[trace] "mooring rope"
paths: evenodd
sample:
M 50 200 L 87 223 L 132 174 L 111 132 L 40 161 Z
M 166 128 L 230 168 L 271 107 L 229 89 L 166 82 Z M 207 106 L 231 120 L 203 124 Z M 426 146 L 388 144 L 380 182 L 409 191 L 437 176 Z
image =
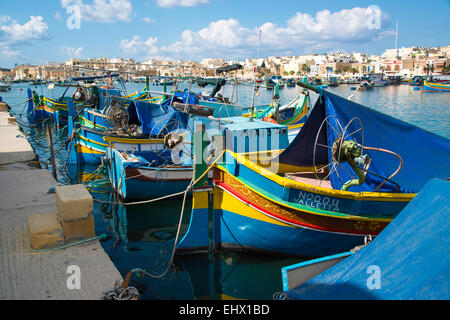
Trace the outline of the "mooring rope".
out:
M 170 259 L 165 270 L 161 273 L 157 275 L 151 273 L 141 268 L 134 268 L 128 273 L 122 285 L 120 285 L 116 282 L 114 290 L 105 293 L 105 299 L 109 299 L 126 300 L 139 297 L 136 288 L 127 285 L 135 273 L 139 278 L 145 275 L 155 279 L 161 279 L 167 274 L 172 266 L 180 233 L 184 212 L 187 194 L 192 188 L 196 184 L 204 178 L 206 174 L 210 171 L 224 154 L 227 150 L 223 150 L 221 153 L 198 178 L 194 182 L 195 172 L 195 165 L 194 168 L 193 177 L 189 185 L 185 191 L 161 198 L 150 200 L 152 202 L 176 195 L 184 194 L 177 230 L 171 255 Z M 130 297 L 123 298 L 123 295 L 131 293 Z M 150 201 L 139 202 L 142 203 L 147 203 Z

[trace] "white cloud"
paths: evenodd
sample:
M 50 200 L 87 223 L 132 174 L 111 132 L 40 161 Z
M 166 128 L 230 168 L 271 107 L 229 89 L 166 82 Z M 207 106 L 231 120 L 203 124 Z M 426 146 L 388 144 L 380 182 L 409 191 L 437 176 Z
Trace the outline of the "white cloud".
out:
M 156 20 L 149 17 L 143 17 L 142 19 L 145 23 L 149 24 L 153 24 L 156 23 Z
M 156 37 L 150 37 L 146 40 L 140 40 L 140 36 L 134 36 L 131 40 L 123 39 L 120 43 L 120 47 L 127 55 L 131 56 L 140 55 L 144 55 L 145 57 L 149 57 L 158 53 L 160 51 L 156 45 L 158 38 Z
M 20 47 L 24 45 L 28 45 L 32 43 L 32 41 L 39 40 L 46 40 L 50 38 L 48 31 L 48 25 L 46 24 L 41 16 L 31 16 L 29 21 L 23 24 L 20 24 L 15 20 L 5 15 L 0 15 L 0 54 L 2 58 L 10 59 L 17 58 L 20 54 Z
M 176 6 L 188 7 L 200 5 L 209 3 L 209 0 L 157 0 L 157 2 L 158 6 L 163 7 L 178 7 Z
M 83 47 L 73 48 L 75 47 L 68 47 L 64 46 L 60 48 L 60 51 L 67 55 L 71 58 L 80 58 L 83 50 Z
M 10 45 L 18 45 L 22 44 L 27 43 L 32 40 L 38 40 L 47 39 L 50 37 L 48 33 L 48 26 L 43 20 L 42 16 L 31 16 L 29 21 L 22 25 L 16 21 L 7 16 L 3 16 L 0 20 L 0 42 Z
M 165 55 L 176 55 L 196 59 L 211 56 L 230 58 L 255 56 L 257 47 L 259 30 L 261 30 L 261 50 L 274 55 L 295 54 L 346 47 L 345 46 L 370 42 L 392 35 L 392 31 L 385 29 L 390 20 L 388 15 L 380 10 L 374 12 L 373 7 L 363 8 L 356 7 L 335 12 L 324 10 L 317 12 L 315 16 L 298 12 L 286 22 L 283 27 L 271 22 L 267 22 L 258 27 L 253 28 L 245 27 L 237 19 L 220 20 L 212 22 L 204 28 L 198 31 L 184 30 L 180 36 L 180 40 L 170 44 L 157 48 L 156 41 L 149 46 L 155 52 L 159 52 Z M 375 12 L 377 15 L 374 20 Z
M 82 20 L 88 21 L 105 22 L 109 23 L 119 21 L 130 21 L 130 16 L 132 12 L 132 6 L 130 0 L 93 0 L 93 4 L 85 4 L 83 0 L 61 0 L 61 4 L 63 8 L 65 8 L 68 13 L 71 14 L 68 10 L 69 7 L 74 6 L 78 6 L 80 10 Z

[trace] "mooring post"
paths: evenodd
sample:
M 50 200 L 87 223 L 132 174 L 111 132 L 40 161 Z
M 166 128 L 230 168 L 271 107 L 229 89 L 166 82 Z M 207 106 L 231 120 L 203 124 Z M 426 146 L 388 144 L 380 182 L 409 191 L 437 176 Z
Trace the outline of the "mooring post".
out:
M 206 162 L 205 156 L 206 152 L 205 151 L 209 143 L 208 139 L 205 136 L 206 133 L 205 124 L 201 123 L 202 124 L 195 124 L 194 135 L 193 139 L 194 147 L 194 181 L 196 180 L 207 170 L 208 166 Z M 205 175 L 200 181 L 193 186 L 195 188 L 201 188 L 208 187 L 208 175 Z
M 53 176 L 55 179 L 56 181 L 57 179 L 57 174 L 55 160 L 54 150 L 53 145 L 52 132 L 50 124 L 47 124 L 47 129 L 49 137 L 50 146 L 50 150 L 51 156 L 50 158 L 52 166 Z
M 177 254 L 181 254 L 184 252 L 192 252 L 196 251 L 207 252 L 210 246 L 209 229 L 209 195 L 208 182 L 208 173 L 204 177 L 193 186 L 193 196 L 191 214 L 191 218 L 188 231 L 177 245 Z M 203 138 L 206 132 L 204 124 L 195 124 L 193 137 L 194 149 L 194 176 L 193 174 L 194 181 L 199 178 L 206 171 L 208 167 L 205 156 L 206 152 L 205 151 L 208 144 L 208 139 Z

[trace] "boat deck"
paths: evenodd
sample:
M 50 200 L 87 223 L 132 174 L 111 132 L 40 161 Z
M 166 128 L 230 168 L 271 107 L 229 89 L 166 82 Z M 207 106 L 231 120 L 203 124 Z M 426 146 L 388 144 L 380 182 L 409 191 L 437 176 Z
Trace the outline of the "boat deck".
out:
M 312 172 L 299 172 L 297 173 L 286 173 L 285 176 L 286 178 L 299 182 L 315 186 L 320 187 L 331 189 L 333 188 L 329 179 L 325 179 L 323 180 L 317 179 L 316 174 Z M 317 173 L 317 175 L 321 178 L 325 178 L 327 174 L 323 173 Z

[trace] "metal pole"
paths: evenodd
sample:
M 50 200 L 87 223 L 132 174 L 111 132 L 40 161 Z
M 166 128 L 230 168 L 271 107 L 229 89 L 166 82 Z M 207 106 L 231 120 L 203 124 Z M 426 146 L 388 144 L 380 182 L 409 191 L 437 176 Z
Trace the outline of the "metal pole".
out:
M 250 121 L 254 121 L 254 106 L 255 98 L 256 80 L 256 74 L 259 57 L 260 44 L 261 36 L 261 28 L 259 31 L 259 37 L 257 53 L 256 65 L 254 71 L 254 79 L 252 96 L 251 111 L 250 117 Z
M 50 156 L 53 174 L 53 176 L 57 181 L 57 174 L 55 161 L 55 157 L 54 153 L 53 144 L 52 133 L 50 124 L 47 124 L 47 129 L 49 137 L 51 158 Z

